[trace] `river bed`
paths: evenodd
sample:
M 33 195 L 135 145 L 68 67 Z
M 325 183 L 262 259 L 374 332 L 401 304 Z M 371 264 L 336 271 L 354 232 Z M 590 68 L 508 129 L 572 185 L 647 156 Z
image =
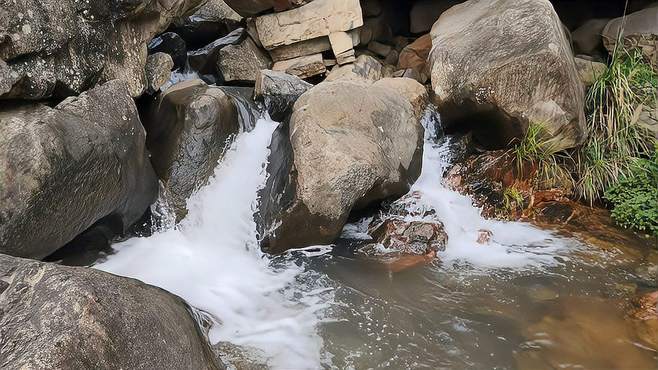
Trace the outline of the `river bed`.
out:
M 626 246 L 621 250 L 631 257 L 618 264 L 607 262 L 617 259 L 616 250 L 600 250 L 574 238 L 570 232 L 545 230 L 529 224 L 485 220 L 469 198 L 442 186 L 442 176 L 450 162 L 449 140 L 441 137 L 436 117 L 425 117 L 426 137 L 422 175 L 411 190 L 420 200 L 413 205 L 431 208 L 444 224 L 449 237 L 447 248 L 432 263 L 395 273 L 345 251 L 344 246 L 362 239 L 368 219 L 356 220 L 345 228 L 343 239 L 334 246 L 317 246 L 273 257 L 260 253 L 253 214 L 257 208 L 257 193 L 265 184 L 269 141 L 277 123 L 261 118 L 252 131 L 240 134 L 218 166 L 213 180 L 188 201 L 189 214 L 177 227 L 161 230 L 149 237 L 134 238 L 113 246 L 114 253 L 93 266 L 102 270 L 139 279 L 175 293 L 211 318 L 210 340 L 214 343 L 231 343 L 243 349 L 251 360 L 276 369 L 351 368 L 541 369 L 568 368 L 655 368 L 658 360 L 655 348 L 648 346 L 637 321 L 626 317 L 634 295 L 656 288 L 655 283 L 638 275 L 637 269 L 657 258 L 646 245 Z M 478 232 L 483 229 L 493 232 L 489 245 L 477 244 Z

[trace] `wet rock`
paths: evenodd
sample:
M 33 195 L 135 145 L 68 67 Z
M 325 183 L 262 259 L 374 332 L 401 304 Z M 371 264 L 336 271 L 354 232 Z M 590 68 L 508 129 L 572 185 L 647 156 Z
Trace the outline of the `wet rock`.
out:
M 450 127 L 471 128 L 477 140 L 488 149 L 506 148 L 513 139 L 523 136 L 530 122 L 541 122 L 554 141 L 556 151 L 580 145 L 585 138 L 584 91 L 578 77 L 570 47 L 563 31 L 561 22 L 548 0 L 470 1 L 455 6 L 444 12 L 431 31 L 433 50 L 430 55 L 432 85 L 444 123 Z
M 258 77 L 261 69 L 270 69 L 272 63 L 270 58 L 257 46 L 251 38 L 247 36 L 241 41 L 235 44 L 228 45 L 220 49 L 218 53 L 217 68 L 218 73 L 226 83 L 247 83 L 253 85 Z
M 144 72 L 147 57 L 146 44 L 156 35 L 164 31 L 174 19 L 182 16 L 200 4 L 202 0 L 173 0 L 168 2 L 140 0 L 120 2 L 116 4 L 103 1 L 89 1 L 83 4 L 75 0 L 49 1 L 16 1 L 10 6 L 4 6 L 0 17 L 1 33 L 5 36 L 0 43 L 0 56 L 19 77 L 3 98 L 41 99 L 53 96 L 64 97 L 78 94 L 99 83 L 122 78 L 127 84 L 132 96 L 140 96 L 146 87 Z
M 352 209 L 360 209 L 380 200 L 405 194 L 420 172 L 423 131 L 420 121 L 423 103 L 427 103 L 427 92 L 419 83 L 406 79 L 386 79 L 370 84 L 354 81 L 323 82 L 302 95 L 295 104 L 289 127 L 290 153 L 273 153 L 273 162 L 279 165 L 278 169 L 268 168 L 271 180 L 263 197 L 268 202 L 269 214 L 275 215 L 274 219 L 265 220 L 263 246 L 269 252 L 278 253 L 291 248 L 332 242 L 339 234 Z M 291 162 L 275 159 L 280 155 L 289 158 Z M 278 189 L 273 189 L 273 182 L 278 183 Z M 275 170 L 279 178 L 272 178 Z
M 254 99 L 264 103 L 270 115 L 275 121 L 282 122 L 286 120 L 292 112 L 293 105 L 301 95 L 314 86 L 295 76 L 282 72 L 267 70 L 262 70 L 256 82 L 254 93 Z
M 170 28 L 184 39 L 189 49 L 196 49 L 228 34 L 241 26 L 242 22 L 242 17 L 235 12 L 222 0 L 209 0 L 191 16 L 182 18 L 175 21 L 173 26 Z
M 357 80 L 374 82 L 383 78 L 383 65 L 379 60 L 367 55 L 360 55 L 354 63 L 339 67 L 340 68 L 334 68 L 327 76 L 326 81 L 347 80 Z
M 152 94 L 156 92 L 169 80 L 174 64 L 170 55 L 165 53 L 156 53 L 149 56 L 145 68 L 147 83 L 147 93 Z
M 217 70 L 217 64 L 219 56 L 219 51 L 223 48 L 230 45 L 234 45 L 244 40 L 246 36 L 246 34 L 243 28 L 238 28 L 227 35 L 214 41 L 203 47 L 188 53 L 189 64 L 192 69 L 202 75 L 214 74 Z
M 585 88 L 589 87 L 594 84 L 595 81 L 606 72 L 608 68 L 606 64 L 592 61 L 576 57 L 575 60 L 575 64 L 581 81 Z
M 256 19 L 256 25 L 261 43 L 268 50 L 284 45 L 290 45 L 298 42 L 312 39 L 323 36 L 327 36 L 335 32 L 348 31 L 359 27 L 363 24 L 361 8 L 358 0 L 316 0 L 299 8 L 279 13 L 275 13 L 261 16 Z
M 442 223 L 438 222 L 414 221 L 407 221 L 403 219 L 389 218 L 376 225 L 371 225 L 369 233 L 374 240 L 384 248 L 381 251 L 384 256 L 401 255 L 425 255 L 431 252 L 443 251 L 445 249 L 448 237 L 444 230 Z M 377 255 L 381 254 L 376 251 L 373 252 Z
M 639 48 L 650 63 L 656 68 L 658 68 L 658 6 L 653 6 L 625 16 L 611 20 L 605 27 L 602 32 L 603 42 L 607 50 L 612 54 L 616 46 L 618 35 L 624 40 L 624 47 L 629 48 Z
M 148 45 L 148 51 L 152 54 L 160 52 L 165 53 L 170 55 L 174 63 L 174 67 L 177 69 L 184 69 L 187 63 L 187 47 L 185 41 L 177 34 L 173 32 L 166 32 L 152 40 Z
M 284 61 L 275 62 L 272 68 L 275 71 L 283 72 L 302 78 L 306 78 L 322 74 L 326 72 L 326 67 L 323 61 L 322 54 L 315 54 L 313 55 L 305 56 Z
M 428 59 L 432 46 L 432 40 L 430 34 L 425 35 L 420 37 L 413 42 L 402 49 L 400 53 L 397 65 L 398 70 L 409 69 L 413 70 L 417 73 L 419 82 L 424 83 L 429 80 L 430 73 Z
M 177 220 L 181 220 L 186 214 L 186 201 L 195 190 L 206 184 L 231 141 L 240 129 L 240 116 L 233 98 L 226 93 L 222 88 L 209 86 L 200 80 L 190 80 L 176 84 L 160 95 L 148 107 L 144 119 L 144 125 L 148 133 L 147 145 L 152 154 L 152 162 L 156 172 L 164 184 L 168 194 L 170 203 L 176 214 Z
M 99 86 L 74 98 L 68 98 L 54 108 L 39 104 L 7 106 L 0 113 L 0 252 L 21 257 L 42 258 L 58 249 L 101 219 L 107 220 L 113 225 L 115 233 L 121 233 L 139 219 L 157 195 L 158 185 L 145 149 L 145 135 L 135 105 L 124 82 L 117 80 Z
M 220 369 L 216 359 L 183 300 L 165 291 L 135 280 L 116 276 L 92 269 L 67 267 L 0 255 L 0 277 L 2 294 L 0 298 L 0 330 L 3 339 L 0 349 L 3 355 L 0 364 L 3 368 L 45 368 L 76 369 L 85 368 Z

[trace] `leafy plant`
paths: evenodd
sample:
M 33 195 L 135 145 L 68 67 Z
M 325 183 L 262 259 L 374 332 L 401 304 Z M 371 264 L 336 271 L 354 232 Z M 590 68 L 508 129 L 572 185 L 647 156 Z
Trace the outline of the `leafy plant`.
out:
M 612 217 L 621 226 L 634 229 L 658 237 L 658 146 L 650 159 L 640 159 L 633 163 L 630 175 L 623 178 L 615 185 L 608 189 L 605 193 L 605 199 L 613 205 Z
M 597 78 L 587 95 L 588 121 L 589 140 L 575 153 L 576 163 L 574 174 L 577 195 L 591 203 L 603 196 L 605 190 L 625 177 L 631 176 L 632 164 L 636 159 L 648 156 L 653 145 L 654 139 L 651 132 L 638 122 L 644 108 L 656 105 L 658 82 L 658 75 L 645 60 L 641 52 L 637 50 L 626 51 L 620 48 L 614 52 L 611 63 L 607 71 Z

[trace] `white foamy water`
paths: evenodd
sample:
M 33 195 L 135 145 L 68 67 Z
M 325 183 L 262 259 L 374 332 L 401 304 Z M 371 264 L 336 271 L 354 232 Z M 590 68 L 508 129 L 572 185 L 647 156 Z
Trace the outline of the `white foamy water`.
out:
M 210 314 L 215 321 L 210 333 L 211 342 L 225 341 L 254 348 L 266 356 L 271 368 L 288 369 L 317 368 L 321 362 L 320 353 L 323 343 L 316 331 L 319 315 L 325 305 L 320 297 L 325 291 L 319 290 L 308 292 L 299 284 L 304 273 L 302 268 L 288 262 L 274 269 L 258 247 L 255 222 L 252 216 L 257 205 L 257 193 L 265 184 L 269 145 L 276 123 L 261 118 L 253 131 L 239 135 L 216 169 L 214 178 L 188 200 L 188 215 L 177 228 L 157 233 L 150 237 L 132 239 L 114 246 L 117 252 L 95 268 L 116 274 L 135 278 L 167 290 L 182 297 L 193 306 Z
M 560 263 L 554 258 L 568 249 L 567 242 L 558 238 L 551 233 L 537 228 L 529 224 L 517 222 L 506 222 L 486 219 L 481 216 L 481 210 L 473 205 L 473 199 L 452 190 L 443 184 L 443 177 L 449 166 L 452 159 L 449 139 L 437 141 L 437 118 L 428 112 L 423 121 L 425 129 L 425 141 L 421 176 L 412 187 L 411 191 L 420 194 L 419 204 L 436 211 L 436 217 L 443 222 L 449 238 L 446 250 L 439 255 L 444 262 L 466 263 L 475 267 L 494 268 L 518 268 L 554 265 Z M 487 246 L 476 243 L 481 229 L 493 232 L 491 241 Z

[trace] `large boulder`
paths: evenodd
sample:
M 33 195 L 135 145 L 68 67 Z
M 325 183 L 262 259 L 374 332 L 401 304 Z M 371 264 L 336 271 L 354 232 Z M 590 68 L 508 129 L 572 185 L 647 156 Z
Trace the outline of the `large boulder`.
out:
M 0 253 L 33 258 L 42 258 L 50 254 L 101 219 L 108 220 L 119 233 L 139 219 L 157 196 L 158 184 L 145 149 L 145 134 L 134 103 L 124 82 L 116 80 L 99 86 L 75 98 L 68 98 L 53 108 L 39 104 L 9 106 L 0 112 Z
M 658 69 L 658 3 L 653 6 L 625 16 L 611 20 L 602 31 L 603 43 L 610 53 L 614 53 L 618 38 L 622 39 L 626 48 L 636 47 L 640 49 L 653 66 Z
M 12 83 L 12 88 L 0 96 L 4 98 L 43 99 L 54 95 L 60 97 L 76 95 L 100 82 L 122 78 L 128 85 L 131 96 L 139 96 L 146 88 L 144 70 L 147 54 L 147 44 L 155 35 L 164 31 L 173 20 L 193 10 L 204 0 L 178 0 L 162 1 L 142 0 L 120 1 L 92 0 L 83 2 L 76 0 L 20 0 L 4 5 L 0 11 L 0 59 L 4 60 L 18 77 Z
M 330 243 L 339 235 L 351 211 L 363 208 L 387 198 L 404 195 L 420 173 L 422 153 L 423 129 L 420 120 L 428 98 L 426 88 L 411 79 L 385 79 L 372 83 L 354 80 L 343 80 L 321 83 L 302 95 L 297 101 L 288 127 L 283 126 L 284 137 L 275 135 L 272 145 L 272 155 L 268 170 L 270 176 L 261 198 L 261 208 L 263 247 L 268 252 L 277 253 L 296 247 Z
M 147 145 L 152 153 L 152 163 L 165 188 L 168 199 L 179 221 L 187 214 L 186 201 L 194 191 L 207 183 L 233 138 L 242 128 L 247 129 L 254 123 L 244 121 L 253 119 L 243 117 L 240 112 L 243 108 L 235 95 L 223 87 L 209 86 L 200 80 L 189 80 L 176 84 L 158 96 L 145 110 L 144 125 L 148 133 Z
M 574 59 L 559 18 L 548 0 L 471 0 L 445 11 L 431 31 L 433 49 L 430 55 L 432 84 L 443 119 L 449 126 L 472 129 L 477 140 L 487 148 L 504 148 L 515 138 L 523 136 L 529 123 L 541 123 L 552 138 L 555 151 L 577 146 L 585 139 L 584 92 L 574 63 Z
M 217 369 L 221 368 L 193 317 L 191 310 L 183 300 L 165 291 L 138 281 L 87 268 L 67 267 L 0 255 L 0 354 L 0 367 L 8 369 L 161 369 Z

